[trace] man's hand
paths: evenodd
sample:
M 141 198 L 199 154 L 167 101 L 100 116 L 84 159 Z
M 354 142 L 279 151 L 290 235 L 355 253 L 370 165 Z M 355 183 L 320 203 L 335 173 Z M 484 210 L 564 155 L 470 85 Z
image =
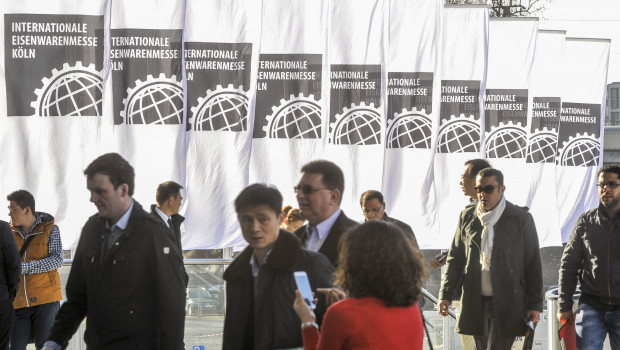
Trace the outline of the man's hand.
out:
M 439 314 L 444 317 L 448 315 L 448 308 L 451 303 L 451 301 L 447 300 L 441 300 L 439 304 L 437 304 L 437 309 Z
M 430 266 L 431 268 L 436 269 L 442 267 L 446 262 L 446 258 L 448 256 L 442 253 L 441 253 L 437 255 L 436 255 L 432 261 L 430 262 Z
M 536 310 L 528 310 L 527 313 L 526 318 L 527 320 L 531 320 L 535 324 L 539 322 L 540 316 L 540 311 Z
M 339 289 L 335 288 L 317 288 L 316 292 L 324 294 L 326 297 L 326 304 L 327 306 L 331 305 L 331 304 L 343 299 L 347 297 L 346 296 L 344 292 Z
M 557 318 L 560 323 L 565 323 L 568 321 L 572 321 L 573 317 L 573 312 L 571 311 L 567 311 L 569 312 L 558 312 L 557 314 Z

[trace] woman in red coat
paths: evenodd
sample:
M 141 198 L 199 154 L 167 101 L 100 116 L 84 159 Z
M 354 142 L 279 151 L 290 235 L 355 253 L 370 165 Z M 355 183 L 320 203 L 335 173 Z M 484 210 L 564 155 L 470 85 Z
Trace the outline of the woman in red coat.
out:
M 408 349 L 421 350 L 423 346 L 423 323 L 420 310 L 416 302 L 420 299 L 422 285 L 426 277 L 426 272 L 420 253 L 411 240 L 395 225 L 382 221 L 372 221 L 360 225 L 343 236 L 340 246 L 339 257 L 339 265 L 336 272 L 336 285 L 340 286 L 349 297 L 331 305 L 324 316 L 321 333 L 314 322 L 314 314 L 304 301 L 299 290 L 294 306 L 302 322 L 304 349 Z

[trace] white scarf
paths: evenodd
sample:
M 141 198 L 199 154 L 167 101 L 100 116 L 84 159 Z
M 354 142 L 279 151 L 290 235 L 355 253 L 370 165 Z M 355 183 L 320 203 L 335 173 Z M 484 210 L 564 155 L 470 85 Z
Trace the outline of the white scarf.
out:
M 476 210 L 477 216 L 482 223 L 483 227 L 481 238 L 481 245 L 480 262 L 483 270 L 490 271 L 491 267 L 491 259 L 494 236 L 494 231 L 493 227 L 497 222 L 501 216 L 506 206 L 506 201 L 504 195 L 494 209 L 487 212 L 484 212 L 479 201 Z

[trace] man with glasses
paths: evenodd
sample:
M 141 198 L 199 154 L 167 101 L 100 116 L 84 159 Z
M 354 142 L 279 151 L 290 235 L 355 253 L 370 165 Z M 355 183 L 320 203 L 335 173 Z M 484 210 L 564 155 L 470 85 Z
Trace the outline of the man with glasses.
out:
M 340 208 L 344 186 L 344 176 L 341 169 L 334 163 L 324 160 L 317 160 L 304 165 L 301 170 L 302 176 L 295 190 L 301 214 L 309 223 L 295 231 L 295 235 L 301 239 L 304 248 L 324 254 L 335 267 L 338 263 L 338 246 L 341 236 L 348 230 L 358 224 L 354 221 L 348 218 Z
M 374 190 L 368 190 L 361 195 L 360 200 L 360 205 L 366 222 L 374 220 L 380 220 L 389 222 L 397 226 L 412 239 L 415 246 L 418 247 L 416 238 L 411 226 L 397 219 L 389 217 L 385 211 L 386 207 L 386 203 L 384 202 L 384 198 L 381 192 Z
M 476 349 L 511 349 L 515 337 L 526 335 L 526 321 L 538 322 L 542 308 L 542 271 L 537 233 L 532 216 L 526 211 L 505 200 L 504 193 L 503 174 L 497 169 L 487 168 L 480 171 L 476 177 L 477 205 L 468 207 L 461 212 L 457 229 L 446 263 L 446 271 L 442 281 L 439 297 L 438 311 L 443 316 L 447 316 L 447 309 L 461 280 L 463 284 L 461 303 L 461 311 L 456 329 L 458 333 L 473 335 Z
M 581 290 L 575 322 L 578 349 L 602 349 L 605 338 L 608 333 L 612 349 L 620 349 L 620 278 L 618 274 L 620 270 L 620 259 L 618 258 L 620 250 L 620 219 L 618 215 L 620 211 L 620 165 L 606 165 L 599 170 L 597 183 L 600 202 L 598 208 L 583 213 L 577 221 L 562 256 L 559 278 L 559 312 L 557 316 L 561 323 L 573 321 L 573 299 L 578 277 Z

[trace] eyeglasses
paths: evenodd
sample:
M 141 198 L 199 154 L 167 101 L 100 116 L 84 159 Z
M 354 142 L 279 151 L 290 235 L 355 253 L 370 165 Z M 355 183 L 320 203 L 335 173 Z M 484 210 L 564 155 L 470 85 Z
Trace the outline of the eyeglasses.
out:
M 500 185 L 489 185 L 485 186 L 475 186 L 474 189 L 476 192 L 477 193 L 481 193 L 483 192 L 487 194 L 490 194 L 494 192 L 495 188 L 498 188 L 502 186 Z
M 372 210 L 367 211 L 363 211 L 363 215 L 366 217 L 371 216 L 373 217 L 379 214 L 383 209 L 384 205 L 382 204 L 380 207 L 371 209 Z
M 597 185 L 600 189 L 604 189 L 606 187 L 611 188 L 609 189 L 613 190 L 618 186 L 620 186 L 620 183 L 613 181 L 609 181 L 605 182 L 601 182 L 597 183 Z
M 312 194 L 318 191 L 325 190 L 330 190 L 331 192 L 331 189 L 327 188 L 314 188 L 310 185 L 306 184 L 302 186 L 295 186 L 294 189 L 295 193 L 297 193 L 301 191 L 303 194 L 308 195 Z

